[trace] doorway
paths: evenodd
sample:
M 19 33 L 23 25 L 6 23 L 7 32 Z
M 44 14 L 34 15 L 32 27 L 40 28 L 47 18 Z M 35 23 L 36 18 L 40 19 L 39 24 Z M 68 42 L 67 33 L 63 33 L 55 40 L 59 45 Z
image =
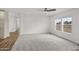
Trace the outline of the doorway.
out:
M 19 34 L 20 30 L 20 17 L 16 17 L 15 21 L 16 23 L 16 32 L 18 32 Z

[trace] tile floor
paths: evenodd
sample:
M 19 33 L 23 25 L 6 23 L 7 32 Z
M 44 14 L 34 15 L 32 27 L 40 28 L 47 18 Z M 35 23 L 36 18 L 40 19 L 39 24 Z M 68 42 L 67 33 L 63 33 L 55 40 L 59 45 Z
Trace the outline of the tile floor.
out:
M 27 35 L 28 34 L 19 36 L 18 40 L 17 40 L 12 49 L 12 51 L 75 51 L 78 47 L 74 44 L 61 38 L 57 37 L 53 35 L 47 34 L 29 34 Z

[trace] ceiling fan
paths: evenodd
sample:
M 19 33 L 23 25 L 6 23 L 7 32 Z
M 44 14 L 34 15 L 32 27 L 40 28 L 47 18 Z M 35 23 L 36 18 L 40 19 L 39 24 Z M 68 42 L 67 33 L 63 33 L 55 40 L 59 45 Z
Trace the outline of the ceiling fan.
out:
M 45 12 L 56 11 L 56 9 L 52 9 L 44 8 L 44 10 Z

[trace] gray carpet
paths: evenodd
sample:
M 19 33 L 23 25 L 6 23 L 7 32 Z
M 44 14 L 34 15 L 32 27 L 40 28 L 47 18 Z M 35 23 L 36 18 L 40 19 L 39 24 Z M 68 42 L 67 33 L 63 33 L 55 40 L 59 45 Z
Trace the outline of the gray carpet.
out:
M 74 50 L 78 47 L 76 45 L 65 40 L 57 37 L 53 35 L 47 34 L 29 34 L 27 35 L 23 35 L 19 36 L 18 40 L 17 40 L 12 49 L 12 51 L 76 51 Z

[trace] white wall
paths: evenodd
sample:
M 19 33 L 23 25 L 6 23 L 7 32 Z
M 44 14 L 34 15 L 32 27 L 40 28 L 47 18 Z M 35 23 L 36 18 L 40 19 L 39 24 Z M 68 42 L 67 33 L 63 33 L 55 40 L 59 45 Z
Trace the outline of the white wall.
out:
M 78 43 L 79 43 L 79 25 L 78 27 L 79 23 L 79 9 L 72 9 L 67 11 L 54 15 L 55 16 L 50 16 L 51 23 L 51 27 L 50 32 L 62 37 L 63 37 L 70 40 L 75 42 Z M 55 31 L 55 23 L 54 22 L 56 18 L 64 17 L 65 16 L 71 16 L 73 18 L 72 25 L 72 34 L 63 33 L 61 32 Z
M 5 16 L 4 19 L 5 17 L 4 24 L 4 38 L 11 36 L 9 34 L 9 21 L 8 16 L 8 12 L 5 12 Z
M 8 28 L 8 21 L 7 16 L 7 12 L 3 11 L 0 11 L 0 38 L 3 39 L 7 37 L 8 35 L 9 37 Z
M 26 14 L 28 15 L 23 15 L 23 17 L 21 19 L 21 29 L 20 33 L 23 34 L 27 34 L 40 33 L 48 33 L 49 31 L 49 21 L 48 17 L 43 15 L 37 14 L 38 15 L 32 14 Z
M 49 19 L 47 18 L 50 18 L 44 15 L 38 14 L 33 14 L 35 13 L 31 14 L 18 14 L 14 12 L 9 12 L 8 10 L 9 20 L 9 32 L 15 32 L 16 30 L 16 25 L 17 27 L 16 22 L 16 17 L 19 17 L 20 23 L 20 34 L 27 34 L 40 33 L 48 33 L 49 31 Z
M 4 10 L 5 11 L 0 11 L 0 38 L 5 39 L 3 38 L 9 37 L 9 21 L 8 16 L 8 12 Z
M 15 32 L 17 28 L 16 29 L 17 25 L 17 21 L 16 23 L 18 17 L 19 17 L 18 13 L 14 12 L 9 12 L 8 10 L 8 14 L 9 24 L 9 32 Z

